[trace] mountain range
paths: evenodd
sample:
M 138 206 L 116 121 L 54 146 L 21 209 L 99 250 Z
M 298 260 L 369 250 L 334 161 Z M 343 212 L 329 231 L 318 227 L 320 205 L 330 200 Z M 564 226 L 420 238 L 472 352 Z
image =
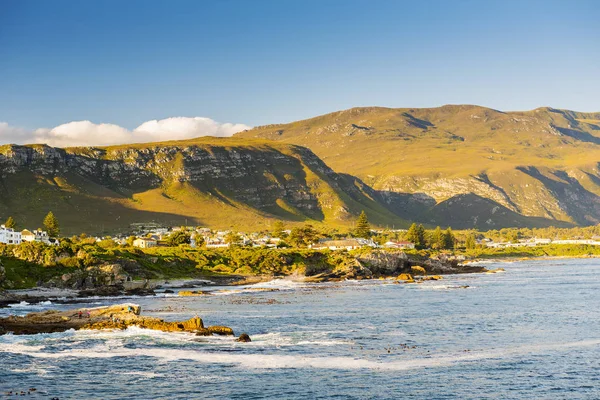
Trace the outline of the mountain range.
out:
M 232 138 L 202 138 L 194 140 L 106 147 L 72 148 L 59 149 L 43 145 L 5 145 L 0 147 L 0 219 L 12 215 L 19 225 L 34 228 L 40 226 L 44 216 L 50 209 L 57 216 L 64 233 L 73 234 L 82 232 L 95 233 L 127 230 L 131 224 L 151 222 L 169 226 L 200 225 L 216 228 L 254 231 L 268 229 L 274 220 L 294 222 L 311 221 L 332 226 L 348 225 L 364 209 L 374 223 L 404 226 L 408 223 L 386 208 L 378 193 L 354 177 L 334 172 L 307 148 L 280 143 Z
M 454 227 L 487 229 L 511 226 L 590 225 L 600 222 L 600 113 L 584 113 L 545 107 L 523 112 L 504 112 L 474 105 L 449 105 L 438 108 L 406 109 L 374 107 L 354 108 L 287 124 L 263 126 L 237 134 L 246 138 L 259 138 L 306 146 L 338 172 L 355 176 L 383 195 L 387 207 L 400 217 L 433 225 L 450 225 Z
M 59 217 L 64 233 L 125 231 L 132 223 L 153 222 L 170 225 L 202 225 L 225 229 L 254 230 L 268 229 L 275 220 L 286 220 L 290 225 L 306 221 L 336 227 L 351 226 L 362 209 L 374 225 L 400 228 L 414 221 L 426 224 L 485 230 L 517 226 L 568 226 L 597 224 L 600 220 L 600 114 L 543 108 L 524 112 L 503 112 L 478 106 L 452 105 L 426 109 L 400 109 L 377 107 L 354 108 L 296 122 L 258 127 L 237 134 L 232 138 L 200 138 L 192 140 L 102 147 L 55 148 L 44 145 L 0 145 L 0 219 L 12 215 L 22 227 L 37 228 L 50 209 Z

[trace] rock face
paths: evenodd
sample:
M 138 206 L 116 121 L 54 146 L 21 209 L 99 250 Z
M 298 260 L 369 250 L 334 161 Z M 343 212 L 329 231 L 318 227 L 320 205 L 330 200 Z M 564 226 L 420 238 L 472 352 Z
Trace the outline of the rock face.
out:
M 600 113 L 584 113 L 545 107 L 529 111 L 504 112 L 474 105 L 449 105 L 435 108 L 410 108 L 358 107 L 286 124 L 262 126 L 235 135 L 241 137 L 266 139 L 307 146 L 338 172 L 351 174 L 363 180 L 382 195 L 389 206 L 400 216 L 426 224 L 486 230 L 504 227 L 525 226 L 533 227 L 565 224 L 594 225 L 600 221 L 600 168 L 597 161 L 600 157 Z
M 305 282 L 320 282 L 330 280 L 365 279 L 404 276 L 400 280 L 414 281 L 413 274 L 424 275 L 436 275 L 487 272 L 484 267 L 473 265 L 460 265 L 458 261 L 444 258 L 438 259 L 413 256 L 409 257 L 405 252 L 374 250 L 368 253 L 362 254 L 346 264 L 342 264 L 331 273 L 326 272 L 305 277 Z
M 107 329 L 125 329 L 130 326 L 134 326 L 142 328 L 170 332 L 182 332 L 203 333 L 225 335 L 233 335 L 233 331 L 230 327 L 216 326 L 205 328 L 202 319 L 197 316 L 186 321 L 168 322 L 158 318 L 141 316 L 141 308 L 134 304 L 123 304 L 113 306 L 96 308 L 73 310 L 62 312 L 52 310 L 36 313 L 31 313 L 23 317 L 17 317 L 13 316 L 0 319 L 0 334 L 11 332 L 15 334 L 30 334 L 60 332 L 70 329 L 90 329 L 94 330 Z
M 41 220 L 48 209 L 52 209 L 61 222 L 64 233 L 94 232 L 100 228 L 128 227 L 130 223 L 152 221 L 179 225 L 187 218 L 195 218 L 213 226 L 229 226 L 225 218 L 230 218 L 240 227 L 248 217 L 254 221 L 270 217 L 299 220 L 307 218 L 321 221 L 353 219 L 363 209 L 368 210 L 371 222 L 404 222 L 370 196 L 355 178 L 337 174 L 309 150 L 303 147 L 244 140 L 211 138 L 168 143 L 94 148 L 72 148 L 62 149 L 41 145 L 23 146 L 7 145 L 0 148 L 0 215 L 18 215 L 22 221 Z M 42 194 L 45 200 L 42 208 L 36 200 Z

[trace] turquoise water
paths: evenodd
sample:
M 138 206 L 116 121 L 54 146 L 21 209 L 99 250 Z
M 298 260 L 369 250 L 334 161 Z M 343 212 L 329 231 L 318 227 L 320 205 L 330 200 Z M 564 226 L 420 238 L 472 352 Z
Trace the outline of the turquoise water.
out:
M 141 305 L 144 313 L 172 320 L 201 316 L 207 324 L 223 324 L 251 335 L 253 343 L 236 343 L 230 338 L 202 338 L 184 333 L 165 333 L 137 329 L 97 332 L 85 331 L 26 336 L 0 336 L 0 391 L 38 389 L 28 398 L 97 399 L 290 398 L 364 399 L 368 398 L 463 399 L 589 399 L 600 398 L 600 259 L 572 260 L 543 260 L 489 265 L 506 268 L 506 273 L 458 275 L 417 285 L 395 284 L 383 280 L 321 284 L 299 284 L 280 280 L 260 285 L 281 289 L 276 292 L 244 292 L 243 288 L 229 288 L 227 293 L 212 296 L 144 298 L 131 300 Z M 23 305 L 1 310 L 0 314 L 24 313 L 45 308 L 81 307 L 49 304 L 38 306 Z M 122 299 L 107 300 L 89 299 L 92 307 L 126 301 Z

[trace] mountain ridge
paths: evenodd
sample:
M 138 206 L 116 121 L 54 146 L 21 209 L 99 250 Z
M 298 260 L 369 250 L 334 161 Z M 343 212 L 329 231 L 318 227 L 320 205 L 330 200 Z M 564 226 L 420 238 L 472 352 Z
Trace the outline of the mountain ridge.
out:
M 220 228 L 261 230 L 277 219 L 299 222 L 306 221 L 331 225 L 349 225 L 362 209 L 368 210 L 374 222 L 383 223 L 387 221 L 401 225 L 408 224 L 374 199 L 377 195 L 356 179 L 335 173 L 308 149 L 298 146 L 255 140 L 232 138 L 200 138 L 191 140 L 143 144 L 96 147 L 55 148 L 44 145 L 17 146 L 9 145 L 0 146 L 0 216 L 12 215 L 23 225 L 29 226 L 42 219 L 45 212 L 52 210 L 63 224 L 67 233 L 96 232 L 127 228 L 131 223 L 156 222 L 171 225 L 190 223 Z
M 472 194 L 489 199 L 522 216 L 578 225 L 597 224 L 600 220 L 600 191 L 598 165 L 600 157 L 600 113 L 590 113 L 542 107 L 529 111 L 506 112 L 473 105 L 448 105 L 434 108 L 356 107 L 286 124 L 266 125 L 236 134 L 243 138 L 260 138 L 307 146 L 336 171 L 356 176 L 376 190 L 408 194 L 420 193 L 439 204 L 457 195 Z M 444 219 L 433 218 L 424 211 L 412 218 L 430 224 L 445 223 Z M 505 224 L 500 221 L 481 225 L 481 219 L 473 216 L 471 223 L 462 225 L 483 228 Z M 428 202 L 423 202 L 423 208 L 432 207 Z

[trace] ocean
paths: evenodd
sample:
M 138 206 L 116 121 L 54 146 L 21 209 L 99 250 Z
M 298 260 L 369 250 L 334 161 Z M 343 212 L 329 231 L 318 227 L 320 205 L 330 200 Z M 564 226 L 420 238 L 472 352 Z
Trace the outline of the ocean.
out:
M 600 259 L 552 259 L 488 264 L 489 268 L 504 267 L 504 273 L 455 275 L 419 284 L 396 284 L 392 281 L 370 280 L 309 284 L 278 280 L 251 286 L 279 289 L 271 292 L 257 292 L 244 287 L 227 287 L 213 296 L 181 297 L 174 295 L 134 298 L 90 298 L 86 304 L 66 305 L 47 302 L 37 305 L 23 303 L 0 310 L 0 316 L 52 309 L 91 307 L 128 302 L 140 303 L 143 314 L 179 321 L 199 315 L 207 325 L 228 325 L 238 334 L 246 332 L 252 339 L 252 343 L 237 343 L 230 337 L 199 337 L 186 333 L 168 333 L 132 328 L 122 331 L 72 331 L 24 336 L 0 335 L 0 396 L 35 388 L 26 398 L 93 399 L 367 399 L 600 399 Z

